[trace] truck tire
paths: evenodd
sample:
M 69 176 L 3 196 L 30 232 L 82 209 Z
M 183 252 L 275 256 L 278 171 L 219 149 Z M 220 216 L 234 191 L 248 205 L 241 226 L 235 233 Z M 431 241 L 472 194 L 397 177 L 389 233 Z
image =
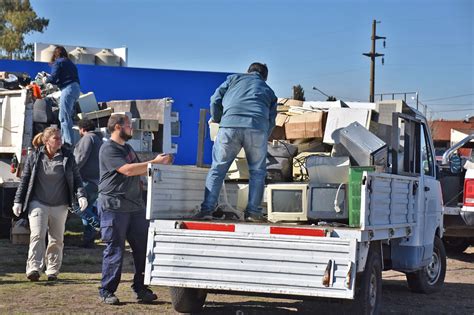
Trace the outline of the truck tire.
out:
M 443 240 L 444 246 L 447 253 L 450 254 L 454 255 L 463 253 L 470 245 L 470 243 L 467 238 L 446 237 Z
M 197 313 L 201 311 L 205 301 L 207 294 L 206 290 L 192 288 L 170 287 L 170 294 L 172 303 L 175 310 L 180 313 Z
M 371 315 L 380 313 L 380 306 L 382 299 L 382 267 L 380 251 L 378 247 L 381 244 L 375 243 L 370 249 L 368 255 L 365 268 L 362 273 L 357 274 L 355 292 L 355 298 L 351 305 L 352 310 L 356 314 L 364 314 Z
M 408 285 L 412 292 L 430 294 L 436 292 L 443 286 L 446 270 L 446 252 L 443 243 L 440 238 L 436 236 L 434 240 L 432 259 L 429 265 L 420 270 L 406 274 Z

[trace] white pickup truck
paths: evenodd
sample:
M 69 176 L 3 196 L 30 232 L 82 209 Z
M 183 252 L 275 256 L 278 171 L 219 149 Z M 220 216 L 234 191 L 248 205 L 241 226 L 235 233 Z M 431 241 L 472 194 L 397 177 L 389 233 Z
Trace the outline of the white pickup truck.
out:
M 180 166 L 149 165 L 147 216 L 150 221 L 145 278 L 145 284 L 170 287 L 171 300 L 176 311 L 184 313 L 199 312 L 204 305 L 207 293 L 236 293 L 301 299 L 320 298 L 352 300 L 354 314 L 377 314 L 381 311 L 382 271 L 390 269 L 405 272 L 410 290 L 429 294 L 443 286 L 446 269 L 446 256 L 442 241 L 443 223 L 441 188 L 436 176 L 433 142 L 425 118 L 418 112 L 411 115 L 394 113 L 394 120 L 400 128 L 393 128 L 392 138 L 396 144 L 391 149 L 390 173 L 364 172 L 361 186 L 360 223 L 358 227 L 331 224 L 319 225 L 301 225 L 278 223 L 248 223 L 237 221 L 200 221 L 172 216 L 173 211 L 186 208 L 190 201 L 202 199 L 206 170 Z
M 444 211 L 444 225 L 445 231 L 443 239 L 446 249 L 448 253 L 457 254 L 461 253 L 466 250 L 469 246 L 474 245 L 474 154 L 471 150 L 471 155 L 469 159 L 461 159 L 457 153 L 460 148 L 474 148 L 474 133 L 461 140 L 446 151 L 443 155 L 440 167 L 440 179 L 443 191 Z

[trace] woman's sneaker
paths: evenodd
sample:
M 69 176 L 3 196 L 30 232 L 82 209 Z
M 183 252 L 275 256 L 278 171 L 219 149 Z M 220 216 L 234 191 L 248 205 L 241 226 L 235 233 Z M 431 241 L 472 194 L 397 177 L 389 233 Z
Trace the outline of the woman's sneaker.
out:
M 27 273 L 27 277 L 30 281 L 35 282 L 39 280 L 40 276 L 39 272 L 37 271 L 33 271 L 28 274 Z
M 47 276 L 47 281 L 49 281 L 53 282 L 58 280 L 58 279 L 57 275 L 53 274 Z
M 143 287 L 142 289 L 137 292 L 135 292 L 137 301 L 139 302 L 146 303 L 150 303 L 158 298 L 156 294 L 155 294 L 147 287 Z

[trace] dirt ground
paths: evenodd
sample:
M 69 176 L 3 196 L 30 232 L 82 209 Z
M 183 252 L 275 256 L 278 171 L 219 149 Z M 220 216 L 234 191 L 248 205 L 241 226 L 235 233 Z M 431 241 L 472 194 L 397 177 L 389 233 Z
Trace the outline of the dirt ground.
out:
M 84 249 L 77 247 L 78 237 L 69 236 L 66 240 L 63 266 L 59 281 L 55 283 L 48 283 L 43 275 L 39 282 L 33 283 L 26 280 L 24 273 L 27 250 L 27 245 L 12 245 L 9 240 L 0 239 L 0 314 L 11 314 L 20 313 L 35 314 L 68 313 L 133 314 L 178 314 L 173 310 L 167 288 L 152 287 L 159 297 L 157 302 L 151 305 L 136 304 L 130 288 L 133 268 L 130 254 L 128 253 L 124 263 L 124 274 L 117 294 L 122 304 L 118 306 L 110 306 L 101 304 L 98 299 L 98 290 L 100 278 L 102 245 L 98 244 L 96 249 Z M 403 274 L 392 272 L 383 272 L 383 314 L 474 314 L 474 247 L 470 247 L 465 253 L 448 259 L 445 286 L 441 292 L 431 295 L 416 294 L 409 291 Z M 239 315 L 262 314 L 308 314 L 327 313 L 331 314 L 352 313 L 347 307 L 335 301 L 313 301 L 287 300 L 247 296 L 220 295 L 209 294 L 202 314 L 235 314 Z

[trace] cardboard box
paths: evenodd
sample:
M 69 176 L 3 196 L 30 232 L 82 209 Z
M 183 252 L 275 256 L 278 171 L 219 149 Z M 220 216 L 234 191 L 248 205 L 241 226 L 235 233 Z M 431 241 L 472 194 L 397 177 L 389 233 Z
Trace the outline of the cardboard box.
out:
M 287 139 L 314 138 L 323 138 L 324 122 L 324 112 L 311 112 L 303 114 L 299 115 L 289 116 L 288 117 L 285 123 L 285 135 Z
M 133 118 L 138 118 L 152 120 L 158 120 L 160 124 L 164 124 L 165 114 L 165 107 L 172 106 L 173 100 L 168 98 L 161 99 L 135 100 L 121 100 L 111 101 L 107 102 L 107 107 L 113 108 L 115 112 L 131 112 Z
M 331 148 L 321 142 L 321 139 L 298 139 L 291 142 L 298 147 L 298 152 L 325 152 L 329 152 L 330 149 Z M 305 140 L 310 140 L 308 141 L 303 141 Z
M 292 99 L 284 98 L 278 98 L 277 103 L 277 104 L 281 105 L 290 106 L 303 106 L 303 101 L 296 100 Z
M 288 117 L 287 115 L 282 113 L 278 113 L 275 120 L 275 126 L 269 138 L 269 141 L 278 140 L 284 140 L 286 139 L 285 134 L 285 130 L 284 125 Z

